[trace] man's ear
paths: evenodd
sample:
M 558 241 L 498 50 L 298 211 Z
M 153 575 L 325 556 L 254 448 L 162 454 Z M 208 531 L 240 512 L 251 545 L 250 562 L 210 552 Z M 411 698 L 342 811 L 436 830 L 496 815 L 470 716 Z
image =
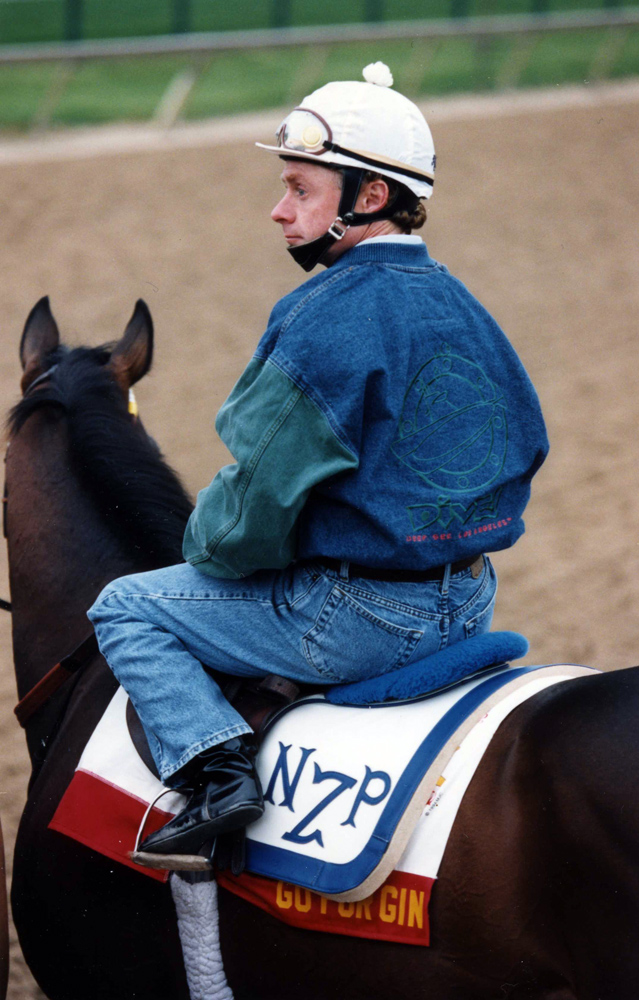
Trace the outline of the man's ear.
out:
M 386 206 L 389 200 L 390 194 L 389 187 L 385 180 L 379 178 L 366 182 L 363 186 L 359 196 L 356 210 L 362 212 L 370 213 L 378 211 Z
M 126 391 L 147 373 L 151 367 L 153 355 L 153 321 L 149 310 L 144 300 L 138 299 L 133 314 L 120 341 L 116 345 L 111 355 L 109 365 L 122 389 Z
M 22 334 L 19 352 L 23 373 L 21 384 L 23 393 L 33 381 L 46 370 L 47 359 L 58 346 L 60 342 L 59 331 L 51 310 L 48 296 L 44 296 L 38 301 L 29 314 Z

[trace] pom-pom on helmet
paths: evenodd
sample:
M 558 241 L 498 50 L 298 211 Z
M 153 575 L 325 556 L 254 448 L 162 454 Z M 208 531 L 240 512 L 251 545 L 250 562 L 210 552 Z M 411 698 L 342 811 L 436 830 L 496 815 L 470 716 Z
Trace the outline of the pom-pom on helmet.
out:
M 289 252 L 305 270 L 310 270 L 351 225 L 365 225 L 382 218 L 388 218 L 405 205 L 397 202 L 408 195 L 413 203 L 432 194 L 435 164 L 435 153 L 431 132 L 422 114 L 415 104 L 391 88 L 394 79 L 387 66 L 378 61 L 363 70 L 365 82 L 347 81 L 329 83 L 310 94 L 284 119 L 277 132 L 277 145 L 256 144 L 260 147 L 286 158 L 307 160 L 334 169 L 343 169 L 344 181 L 337 219 L 326 234 L 308 243 L 288 248 Z M 355 203 L 366 171 L 373 171 L 402 185 L 393 202 L 377 213 L 355 213 Z

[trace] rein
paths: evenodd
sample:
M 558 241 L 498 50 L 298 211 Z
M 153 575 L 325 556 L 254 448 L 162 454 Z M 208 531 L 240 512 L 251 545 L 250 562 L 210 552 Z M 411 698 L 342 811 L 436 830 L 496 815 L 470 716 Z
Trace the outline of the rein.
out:
M 6 540 L 7 538 L 7 522 L 6 517 L 8 498 L 6 482 L 5 482 L 2 500 L 2 519 L 3 535 Z M 12 603 L 0 597 L 0 609 L 12 613 Z
M 21 727 L 25 728 L 28 721 L 52 696 L 64 683 L 84 667 L 99 652 L 97 640 L 93 632 L 71 653 L 54 666 L 19 702 L 14 709 L 14 713 Z

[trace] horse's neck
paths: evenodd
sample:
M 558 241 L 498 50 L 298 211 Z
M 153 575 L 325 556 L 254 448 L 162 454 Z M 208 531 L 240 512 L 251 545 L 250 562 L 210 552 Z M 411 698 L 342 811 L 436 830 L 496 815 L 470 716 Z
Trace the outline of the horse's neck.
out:
M 113 578 L 135 571 L 131 560 L 107 531 L 73 473 L 69 457 L 67 437 L 63 422 L 43 413 L 31 416 L 11 445 L 7 459 L 7 525 L 11 595 L 13 607 L 13 642 L 18 690 L 20 698 L 58 661 L 73 650 L 91 631 L 85 613 L 102 588 Z

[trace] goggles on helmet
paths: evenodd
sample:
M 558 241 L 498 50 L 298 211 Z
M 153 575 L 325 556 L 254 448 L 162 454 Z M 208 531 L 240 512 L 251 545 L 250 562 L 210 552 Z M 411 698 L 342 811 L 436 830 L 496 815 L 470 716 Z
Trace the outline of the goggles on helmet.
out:
M 318 115 L 314 112 L 300 107 L 295 109 L 283 122 L 277 134 L 277 144 L 281 149 L 295 152 L 316 155 L 323 155 L 327 150 L 326 143 L 332 142 L 332 134 L 329 125 Z

